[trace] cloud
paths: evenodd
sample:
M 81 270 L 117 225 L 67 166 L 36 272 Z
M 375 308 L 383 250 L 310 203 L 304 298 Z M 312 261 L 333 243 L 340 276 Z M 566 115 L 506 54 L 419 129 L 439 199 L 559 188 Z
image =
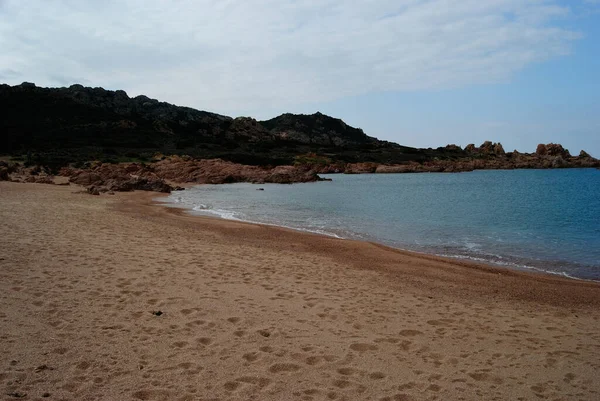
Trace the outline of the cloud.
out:
M 572 41 L 581 37 L 579 33 L 560 27 L 561 20 L 569 17 L 570 9 L 553 0 L 380 0 L 349 2 L 338 0 L 172 0 L 111 0 L 92 2 L 69 0 L 0 0 L 0 49 L 0 70 L 16 70 L 27 80 L 42 85 L 66 85 L 70 76 L 97 86 L 126 89 L 130 94 L 145 94 L 176 103 L 225 112 L 330 100 L 373 92 L 431 90 L 505 81 L 528 65 L 568 54 Z
M 0 79 L 6 80 L 17 79 L 21 74 L 17 71 L 15 71 L 11 69 L 0 69 Z

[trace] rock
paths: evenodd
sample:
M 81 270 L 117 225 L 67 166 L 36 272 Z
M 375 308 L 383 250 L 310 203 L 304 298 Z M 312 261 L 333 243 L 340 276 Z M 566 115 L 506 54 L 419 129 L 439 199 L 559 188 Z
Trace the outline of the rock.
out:
M 560 156 L 564 158 L 567 158 L 572 157 L 571 156 L 568 150 L 564 149 L 562 145 L 558 144 L 551 143 L 546 145 L 547 155 L 554 156 Z
M 9 175 L 9 170 L 7 167 L 1 166 L 0 167 L 0 181 L 6 181 L 10 180 Z
M 100 192 L 121 192 L 139 190 L 169 193 L 172 187 L 160 178 L 152 171 L 152 167 L 132 163 L 130 164 L 97 164 L 87 169 L 82 169 L 64 168 L 60 170 L 61 175 L 67 176 L 72 183 L 84 186 L 92 193 L 94 189 Z
M 152 311 L 152 314 L 155 316 L 160 316 L 164 314 L 162 311 L 158 310 L 159 311 Z
M 347 174 L 354 174 L 375 173 L 379 164 L 376 163 L 369 162 L 365 163 L 347 163 L 344 173 Z
M 494 144 L 490 141 L 486 141 L 479 147 L 479 151 L 483 153 L 493 153 Z
M 536 150 L 536 154 L 539 155 L 546 155 L 547 153 L 547 149 L 546 145 L 542 144 L 538 144 Z
M 87 188 L 87 192 L 92 195 L 96 195 L 96 196 L 100 195 L 100 192 L 98 188 L 94 186 L 91 186 Z
M 49 365 L 44 364 L 42 365 L 41 365 L 36 368 L 35 367 L 35 372 L 38 372 L 46 370 L 54 370 L 54 368 L 47 366 Z
M 36 183 L 45 184 L 54 185 L 54 177 L 49 175 L 38 175 L 37 177 L 36 175 L 32 182 Z
M 579 156 L 581 158 L 589 158 L 591 157 L 586 151 L 582 150 L 581 149 Z
M 497 155 L 505 155 L 505 152 L 503 147 L 501 143 L 497 143 L 493 145 L 493 153 Z
M 552 162 L 552 168 L 562 168 L 566 167 L 567 164 L 565 160 L 559 155 L 554 158 Z
M 560 156 L 566 159 L 571 157 L 569 151 L 563 148 L 563 146 L 559 144 L 550 143 L 548 144 L 539 144 L 536 149 L 536 154 L 540 156 Z
M 263 183 L 290 183 L 319 181 L 318 174 L 309 166 L 278 166 L 274 168 L 244 165 L 230 162 L 219 159 L 185 160 L 176 156 L 172 156 L 154 164 L 154 173 L 162 179 L 177 182 L 204 184 L 216 184 L 242 182 Z

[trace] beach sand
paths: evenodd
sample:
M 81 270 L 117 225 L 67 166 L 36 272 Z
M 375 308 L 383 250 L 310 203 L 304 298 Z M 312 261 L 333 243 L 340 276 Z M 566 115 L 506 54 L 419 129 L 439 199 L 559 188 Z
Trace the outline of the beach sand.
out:
M 108 400 L 599 400 L 600 396 L 600 284 L 543 275 L 517 272 L 399 251 L 369 243 L 335 239 L 278 228 L 188 216 L 181 211 L 151 203 L 156 194 L 140 193 L 94 196 L 78 193 L 76 186 L 0 183 L 0 399 Z

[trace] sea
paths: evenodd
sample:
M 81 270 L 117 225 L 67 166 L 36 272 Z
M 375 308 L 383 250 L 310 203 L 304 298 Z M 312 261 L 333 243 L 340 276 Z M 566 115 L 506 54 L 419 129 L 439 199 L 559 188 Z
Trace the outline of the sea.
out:
M 600 169 L 557 169 L 553 170 L 490 170 L 461 173 L 375 174 L 348 175 L 344 174 L 322 175 L 332 181 L 286 185 L 276 184 L 251 184 L 199 185 L 186 190 L 172 193 L 167 199 L 171 206 L 187 208 L 192 214 L 215 216 L 226 219 L 274 225 L 341 238 L 371 241 L 401 249 L 454 258 L 471 260 L 515 269 L 544 272 L 578 279 L 600 281 Z

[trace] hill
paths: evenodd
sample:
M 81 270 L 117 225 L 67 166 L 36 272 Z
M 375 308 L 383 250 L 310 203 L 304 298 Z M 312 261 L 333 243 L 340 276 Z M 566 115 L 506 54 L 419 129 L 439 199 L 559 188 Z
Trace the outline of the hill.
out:
M 0 124 L 3 138 L 0 142 L 0 154 L 21 155 L 29 154 L 33 161 L 42 164 L 63 164 L 70 162 L 93 160 L 118 161 L 135 159 L 147 160 L 157 153 L 186 155 L 204 159 L 217 158 L 250 165 L 283 165 L 293 163 L 296 156 L 311 153 L 327 156 L 332 162 L 370 162 L 394 164 L 411 161 L 420 162 L 437 158 L 445 159 L 464 156 L 462 149 L 448 149 L 428 150 L 405 147 L 368 136 L 360 129 L 349 126 L 341 120 L 318 113 L 307 115 L 284 114 L 268 121 L 259 121 L 246 117 L 236 118 L 174 105 L 143 96 L 131 98 L 122 90 L 113 91 L 74 85 L 67 88 L 42 88 L 30 83 L 14 86 L 0 85 L 0 110 L 4 111 Z

